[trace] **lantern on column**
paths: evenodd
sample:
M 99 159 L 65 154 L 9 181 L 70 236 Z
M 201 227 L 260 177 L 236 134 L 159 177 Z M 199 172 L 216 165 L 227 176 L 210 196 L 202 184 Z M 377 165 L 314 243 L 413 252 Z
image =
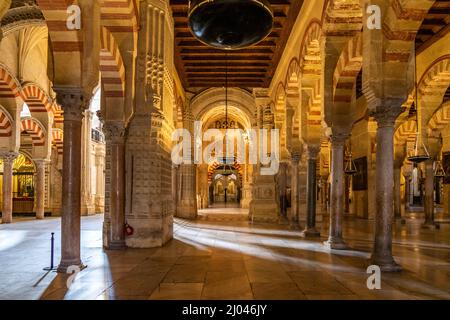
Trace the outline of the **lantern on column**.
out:
M 353 175 L 357 173 L 358 172 L 355 164 L 352 158 L 352 154 L 350 151 L 346 156 L 346 160 L 344 168 L 344 171 L 346 175 Z
M 437 178 L 444 178 L 446 175 L 445 169 L 443 167 L 441 160 L 437 160 L 435 163 L 435 167 L 434 176 Z

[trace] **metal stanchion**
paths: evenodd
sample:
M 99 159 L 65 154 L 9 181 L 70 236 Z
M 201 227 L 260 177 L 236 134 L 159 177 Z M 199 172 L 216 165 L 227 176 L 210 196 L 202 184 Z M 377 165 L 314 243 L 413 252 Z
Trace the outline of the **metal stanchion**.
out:
M 57 269 L 54 266 L 54 232 L 52 232 L 51 235 L 51 254 L 50 267 L 47 267 L 42 270 L 48 271 L 52 271 Z

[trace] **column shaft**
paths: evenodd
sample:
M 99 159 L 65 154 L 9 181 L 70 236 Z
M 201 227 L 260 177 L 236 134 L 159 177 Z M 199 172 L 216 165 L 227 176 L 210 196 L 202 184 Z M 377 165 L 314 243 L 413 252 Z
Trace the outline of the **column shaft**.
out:
M 434 227 L 434 177 L 433 160 L 429 160 L 425 162 L 425 198 L 424 205 L 425 217 L 425 221 L 423 225 L 424 228 Z
M 3 196 L 2 219 L 2 223 L 12 223 L 13 219 L 13 214 L 12 216 L 13 208 L 13 197 L 12 188 L 13 170 L 13 166 L 14 160 L 17 156 L 17 154 L 12 152 L 6 154 L 2 157 L 3 163 Z
M 347 247 L 342 238 L 342 225 L 344 206 L 344 143 L 347 136 L 333 136 L 331 139 L 331 177 L 330 212 L 330 216 L 329 237 L 325 245 L 332 249 L 346 249 Z
M 316 203 L 317 199 L 316 195 L 317 187 L 316 176 L 317 158 L 318 150 L 313 150 L 315 151 L 308 150 L 308 155 L 307 178 L 307 220 L 306 227 L 302 234 L 303 236 L 308 237 L 315 237 L 320 236 L 320 232 L 316 228 Z
M 299 170 L 299 156 L 294 156 L 291 162 L 291 214 L 289 218 L 289 223 L 292 228 L 299 228 L 299 187 L 298 188 L 299 180 L 298 174 Z
M 375 218 L 375 241 L 371 258 L 372 264 L 377 265 L 384 271 L 397 271 L 401 269 L 395 262 L 392 255 L 392 229 L 394 217 L 393 209 L 394 167 L 393 139 L 395 119 L 385 119 L 382 114 L 378 120 L 377 118 L 378 126 L 376 140 L 377 138 L 376 168 L 377 172 L 376 179 L 376 204 L 377 208 Z
M 401 192 L 400 188 L 401 182 L 401 167 L 397 166 L 395 166 L 394 171 L 394 214 L 395 218 L 401 218 Z
M 36 202 L 35 206 L 36 210 L 36 219 L 44 219 L 45 212 L 45 165 L 46 165 L 45 161 L 40 160 L 36 160 L 38 161 L 35 161 L 36 167 L 36 179 L 35 183 L 36 187 L 36 196 L 35 200 Z
M 84 97 L 81 89 L 69 89 L 65 88 L 60 90 L 54 88 L 58 95 L 58 100 L 62 106 L 64 113 L 64 133 L 63 156 L 62 203 L 61 236 L 61 261 L 58 268 L 58 272 L 66 273 L 68 267 L 73 266 L 83 267 L 81 260 L 80 249 L 81 205 L 81 143 L 83 111 L 85 103 Z

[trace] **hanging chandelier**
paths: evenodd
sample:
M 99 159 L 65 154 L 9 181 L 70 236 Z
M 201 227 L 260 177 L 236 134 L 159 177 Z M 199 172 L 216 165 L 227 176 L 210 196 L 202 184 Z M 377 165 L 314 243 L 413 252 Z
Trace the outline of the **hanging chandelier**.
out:
M 200 41 L 205 44 L 219 49 L 232 50 L 240 49 L 254 45 L 268 36 L 273 28 L 273 24 L 274 16 L 268 0 L 190 0 L 188 12 L 189 27 L 193 35 Z
M 435 168 L 434 175 L 436 178 L 444 178 L 446 175 L 446 173 L 441 160 L 437 160 L 435 164 Z
M 414 106 L 416 109 L 416 126 L 417 128 L 416 137 L 413 155 L 409 156 L 407 159 L 415 164 L 418 164 L 427 160 L 431 159 L 431 158 L 425 145 L 423 142 L 421 132 L 421 125 L 419 121 L 419 117 L 418 94 L 417 71 L 417 56 L 415 51 L 414 53 L 414 73 L 415 89 Z
M 352 158 L 352 154 L 350 151 L 346 156 L 346 161 L 344 169 L 344 173 L 347 175 L 353 175 L 357 173 L 358 171 L 356 167 L 355 163 Z

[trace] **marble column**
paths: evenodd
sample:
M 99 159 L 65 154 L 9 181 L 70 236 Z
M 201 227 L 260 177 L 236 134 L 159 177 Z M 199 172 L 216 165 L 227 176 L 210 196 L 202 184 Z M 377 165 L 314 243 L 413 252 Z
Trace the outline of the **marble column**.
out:
M 302 234 L 303 237 L 320 237 L 320 232 L 316 228 L 316 203 L 317 199 L 316 195 L 317 187 L 316 174 L 317 162 L 317 158 L 320 148 L 321 147 L 307 147 L 307 158 L 308 162 L 307 169 L 307 216 L 306 227 Z
M 410 175 L 404 175 L 405 179 L 405 213 L 409 211 L 410 207 L 410 183 L 411 185 Z
M 105 133 L 107 148 L 110 148 L 110 153 L 111 157 L 110 162 L 110 198 L 109 196 L 110 228 L 109 243 L 107 243 L 107 248 L 114 250 L 126 249 L 125 238 L 125 155 L 125 128 L 122 122 L 110 122 L 106 121 L 103 129 Z
M 425 161 L 424 165 L 425 169 L 425 187 L 424 185 L 425 193 L 424 205 L 425 221 L 421 228 L 434 228 L 435 225 L 434 218 L 434 171 L 433 166 L 434 160 L 430 158 L 430 160 Z
M 59 104 L 61 104 L 64 114 L 64 141 L 63 145 L 62 202 L 61 235 L 61 260 L 58 268 L 58 272 L 65 273 L 70 266 L 84 267 L 81 261 L 80 248 L 81 206 L 81 143 L 83 112 L 88 101 L 85 97 L 82 88 L 66 87 L 56 87 L 57 99 Z
M 336 134 L 331 137 L 331 181 L 330 204 L 330 214 L 329 237 L 327 241 L 324 244 L 331 249 L 347 249 L 347 246 L 344 241 L 342 235 L 342 227 L 344 208 L 344 152 L 345 142 L 349 135 L 341 134 Z
M 35 184 L 36 188 L 35 192 L 36 196 L 35 198 L 36 204 L 35 202 L 36 219 L 44 219 L 45 213 L 45 174 L 47 162 L 46 160 L 35 160 L 36 170 L 36 177 Z
M 281 162 L 280 164 L 279 171 L 277 177 L 277 185 L 278 193 L 280 204 L 280 214 L 282 219 L 287 219 L 287 203 L 286 199 L 287 173 L 287 165 L 289 165 L 285 162 Z
M 396 219 L 400 219 L 401 217 L 401 164 L 396 161 L 394 165 L 394 191 L 393 189 L 394 195 L 394 215 Z
M 300 154 L 294 153 L 291 158 L 291 214 L 288 218 L 291 228 L 295 229 L 299 228 L 299 170 Z
M 3 165 L 3 195 L 2 218 L 2 223 L 12 223 L 13 217 L 13 194 L 12 190 L 13 176 L 13 165 L 14 161 L 18 154 L 14 152 L 9 152 L 2 155 Z
M 396 115 L 392 115 L 388 112 L 380 112 L 374 115 L 378 125 L 376 140 L 377 145 L 376 162 L 376 168 L 377 172 L 376 179 L 376 204 L 375 227 L 375 241 L 371 260 L 371 264 L 379 266 L 382 271 L 400 271 L 401 267 L 397 265 L 392 255 L 392 230 L 394 218 L 393 206 L 394 172 L 394 151 L 393 140 Z

